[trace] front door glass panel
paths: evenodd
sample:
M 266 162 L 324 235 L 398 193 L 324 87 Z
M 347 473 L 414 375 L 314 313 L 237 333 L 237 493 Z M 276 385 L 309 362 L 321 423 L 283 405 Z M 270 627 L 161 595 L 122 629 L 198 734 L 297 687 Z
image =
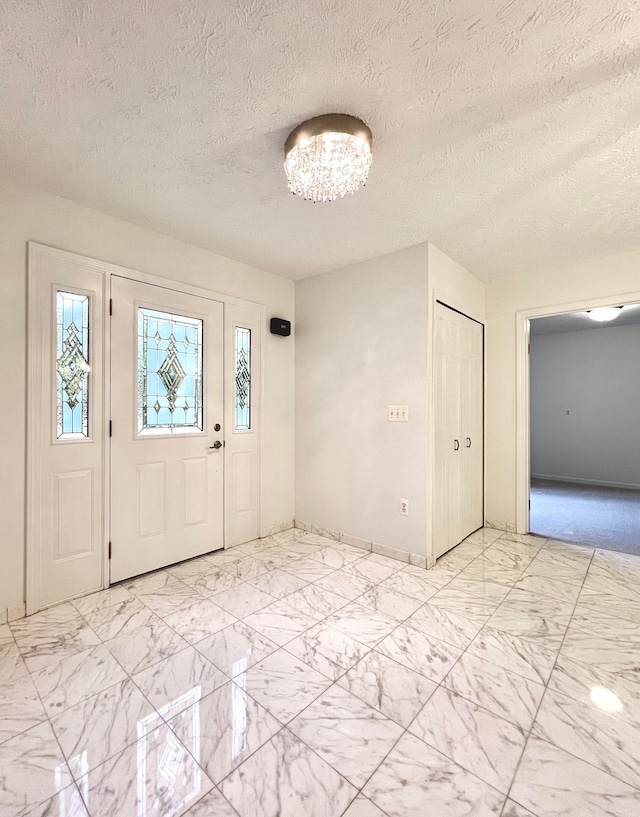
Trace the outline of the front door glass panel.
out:
M 138 386 L 137 429 L 139 435 L 199 432 L 203 432 L 203 323 L 201 319 L 140 307 L 138 311 Z

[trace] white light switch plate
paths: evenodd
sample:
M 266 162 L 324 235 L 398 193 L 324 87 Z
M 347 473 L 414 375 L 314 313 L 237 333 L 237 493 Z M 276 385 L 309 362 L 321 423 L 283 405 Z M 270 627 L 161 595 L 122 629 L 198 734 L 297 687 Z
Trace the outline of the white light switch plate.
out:
M 409 410 L 407 405 L 388 405 L 388 414 L 387 418 L 389 422 L 408 422 L 409 418 Z

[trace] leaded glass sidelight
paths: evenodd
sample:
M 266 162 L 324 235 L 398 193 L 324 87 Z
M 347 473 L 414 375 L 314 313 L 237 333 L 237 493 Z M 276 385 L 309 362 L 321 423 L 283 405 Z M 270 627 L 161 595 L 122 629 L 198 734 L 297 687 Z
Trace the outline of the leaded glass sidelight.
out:
M 89 438 L 89 295 L 58 291 L 56 295 L 56 359 L 57 439 L 62 440 Z
M 251 429 L 251 329 L 236 327 L 235 334 L 235 430 L 247 431 Z
M 138 308 L 138 432 L 170 433 L 203 430 L 203 320 L 145 308 Z

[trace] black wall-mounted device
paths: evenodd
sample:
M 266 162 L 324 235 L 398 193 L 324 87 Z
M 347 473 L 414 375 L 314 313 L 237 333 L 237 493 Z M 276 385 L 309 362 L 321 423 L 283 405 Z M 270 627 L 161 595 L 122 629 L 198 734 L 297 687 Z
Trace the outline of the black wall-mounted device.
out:
M 291 322 L 285 319 L 275 317 L 270 320 L 270 332 L 273 334 L 283 336 L 290 336 L 291 332 Z

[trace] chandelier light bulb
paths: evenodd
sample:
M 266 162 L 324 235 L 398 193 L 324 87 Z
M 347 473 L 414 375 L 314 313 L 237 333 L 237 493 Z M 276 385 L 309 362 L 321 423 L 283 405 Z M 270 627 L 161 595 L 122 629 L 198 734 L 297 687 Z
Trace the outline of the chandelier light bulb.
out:
M 372 136 L 370 129 L 359 119 L 345 114 L 327 114 L 304 122 L 292 131 L 285 143 L 285 170 L 291 192 L 311 201 L 333 201 L 357 190 L 366 183 L 372 160 L 371 144 Z

